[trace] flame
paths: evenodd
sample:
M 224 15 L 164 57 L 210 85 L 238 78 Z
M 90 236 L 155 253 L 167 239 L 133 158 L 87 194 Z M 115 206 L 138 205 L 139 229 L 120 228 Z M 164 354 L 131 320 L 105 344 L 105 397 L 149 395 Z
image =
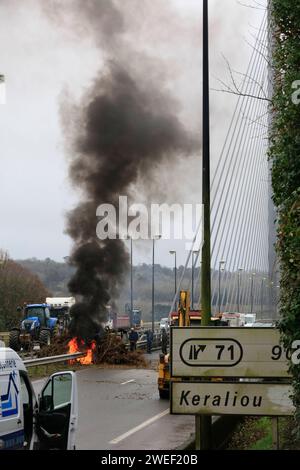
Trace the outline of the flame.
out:
M 86 346 L 83 340 L 79 340 L 76 338 L 74 338 L 69 341 L 68 345 L 69 349 L 69 354 L 73 354 L 77 352 L 82 352 L 86 351 L 86 356 L 75 359 L 70 360 L 69 363 L 72 364 L 78 362 L 83 365 L 89 365 L 93 363 L 93 354 L 96 348 L 96 342 L 94 341 L 91 342 L 90 347 L 86 347 Z

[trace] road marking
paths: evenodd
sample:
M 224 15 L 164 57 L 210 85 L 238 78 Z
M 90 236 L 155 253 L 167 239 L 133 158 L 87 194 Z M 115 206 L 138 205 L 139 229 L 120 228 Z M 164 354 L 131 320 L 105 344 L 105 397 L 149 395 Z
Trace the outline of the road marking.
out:
M 169 414 L 169 408 L 167 409 L 161 413 L 147 420 L 143 423 L 139 425 L 125 433 L 109 442 L 109 444 L 116 444 L 125 439 L 131 435 L 137 432 L 156 421 L 166 415 Z
M 129 380 L 125 382 L 121 383 L 121 385 L 124 385 L 130 383 L 135 382 L 135 379 L 130 379 L 132 380 Z
M 39 379 L 32 381 L 33 384 L 43 383 L 41 382 L 46 383 L 47 377 Z

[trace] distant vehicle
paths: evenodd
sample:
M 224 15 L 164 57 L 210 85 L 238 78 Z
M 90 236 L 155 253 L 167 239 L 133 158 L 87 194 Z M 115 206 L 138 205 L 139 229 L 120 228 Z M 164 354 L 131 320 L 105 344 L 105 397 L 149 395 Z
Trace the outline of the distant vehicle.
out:
M 104 326 L 110 329 L 117 331 L 127 332 L 131 327 L 138 329 L 141 327 L 141 317 L 142 313 L 140 309 L 133 309 L 132 325 L 130 319 L 130 312 L 124 314 L 120 314 L 112 310 L 110 306 L 107 307 L 108 313 L 108 319 Z
M 228 326 L 233 327 L 252 326 L 256 321 L 256 314 L 254 313 L 249 313 L 229 312 L 223 312 L 221 318 L 223 325 L 225 322 Z
M 74 372 L 68 371 L 56 373 L 47 378 L 38 401 L 23 362 L 16 352 L 11 349 L 0 347 L 0 450 L 70 450 L 75 449 L 75 443 L 78 415 L 77 380 Z
M 170 318 L 170 326 L 201 326 L 202 313 L 201 310 L 189 310 L 188 315 L 187 317 L 183 319 L 181 323 L 180 322 L 180 316 L 179 311 L 175 311 L 171 313 Z M 211 324 L 215 326 L 220 326 L 221 322 L 221 315 L 217 315 L 212 317 L 211 320 Z
M 50 312 L 50 305 L 46 304 L 29 304 L 24 306 L 23 311 L 23 319 L 18 326 L 12 329 L 9 334 L 9 347 L 18 352 L 22 349 L 32 349 L 36 342 L 41 346 L 46 345 L 50 345 L 51 339 L 57 332 L 57 323 L 58 319 L 55 317 L 51 317 Z
M 57 318 L 58 320 L 59 332 L 62 333 L 67 331 L 70 323 L 71 318 L 70 313 L 71 308 L 76 302 L 74 297 L 47 297 L 46 302 L 50 307 L 50 314 L 51 318 Z
M 160 330 L 164 329 L 167 330 L 168 330 L 170 325 L 169 323 L 169 319 L 167 316 L 166 318 L 162 318 L 160 321 Z

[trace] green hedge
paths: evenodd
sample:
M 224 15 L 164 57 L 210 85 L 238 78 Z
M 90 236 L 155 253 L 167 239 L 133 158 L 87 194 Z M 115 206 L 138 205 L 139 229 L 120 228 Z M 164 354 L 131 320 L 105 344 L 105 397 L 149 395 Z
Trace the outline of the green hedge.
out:
M 281 274 L 280 287 L 280 317 L 279 326 L 281 331 L 283 343 L 287 348 L 291 346 L 294 340 L 300 340 L 300 229 L 299 225 L 300 217 L 300 104 L 293 102 L 292 96 L 295 91 L 295 81 L 300 80 L 300 3 L 293 0 L 273 0 L 271 16 L 272 20 L 273 46 L 272 59 L 274 75 L 274 93 L 272 101 L 273 115 L 271 134 L 270 157 L 272 161 L 272 180 L 274 199 L 278 216 L 277 253 L 279 258 Z M 296 407 L 296 428 L 300 436 L 300 365 L 290 363 L 290 369 L 293 375 L 294 393 L 293 399 Z

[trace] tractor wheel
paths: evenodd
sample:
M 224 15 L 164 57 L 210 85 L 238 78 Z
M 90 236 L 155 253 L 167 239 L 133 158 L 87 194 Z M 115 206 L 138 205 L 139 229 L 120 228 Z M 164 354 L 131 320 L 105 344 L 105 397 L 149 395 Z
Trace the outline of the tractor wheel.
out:
M 163 389 L 159 389 L 159 395 L 160 399 L 169 399 L 169 390 Z
M 60 332 L 59 329 L 58 324 L 56 324 L 51 333 L 52 338 L 56 338 L 60 336 Z
M 51 343 L 51 334 L 49 330 L 41 330 L 39 338 L 39 341 L 42 347 L 42 345 L 49 346 Z
M 9 334 L 9 347 L 14 350 L 14 351 L 19 352 L 21 348 L 21 345 L 19 336 L 20 334 L 18 330 L 11 330 Z

